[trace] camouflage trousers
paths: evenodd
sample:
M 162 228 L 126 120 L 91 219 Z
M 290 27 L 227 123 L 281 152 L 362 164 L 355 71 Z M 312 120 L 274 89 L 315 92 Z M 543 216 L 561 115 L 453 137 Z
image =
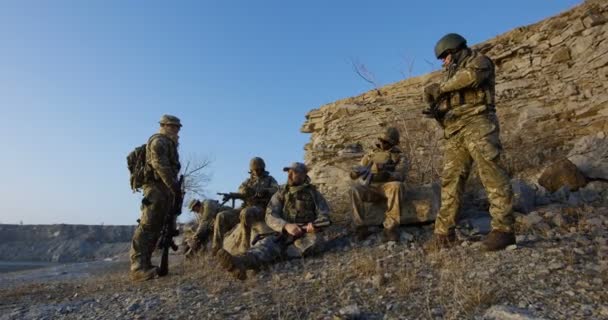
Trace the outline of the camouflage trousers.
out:
M 375 203 L 386 202 L 386 210 L 384 214 L 384 219 L 383 226 L 387 229 L 391 229 L 400 226 L 401 210 L 405 203 L 405 188 L 402 182 L 387 182 L 385 183 L 373 183 L 367 186 L 359 184 L 352 186 L 350 192 L 350 196 L 353 209 L 352 213 L 353 224 L 355 227 L 366 226 L 366 220 L 370 220 L 369 214 L 372 214 L 366 211 L 365 202 L 371 202 Z
M 281 258 L 299 258 L 308 256 L 322 252 L 325 246 L 326 241 L 321 233 L 306 233 L 304 236 L 294 241 L 290 236 L 281 235 L 283 236 L 276 235 L 270 236 L 263 239 L 258 242 L 243 254 L 254 259 L 256 265 L 261 266 L 269 264 Z
M 512 233 L 514 224 L 512 200 L 513 196 L 509 177 L 498 163 L 501 148 L 498 125 L 482 114 L 452 136 L 447 138 L 444 155 L 444 166 L 442 174 L 441 205 L 435 224 L 435 233 L 445 235 L 454 231 L 456 220 L 461 204 L 461 199 L 467 179 L 470 173 L 473 162 L 476 163 L 479 177 L 486 191 L 490 205 L 490 212 L 492 219 L 491 225 L 493 230 Z
M 141 206 L 141 214 L 138 225 L 133 235 L 130 252 L 131 271 L 146 270 L 151 267 L 151 258 L 157 244 L 165 217 L 170 212 L 172 197 L 166 187 L 161 183 L 150 184 L 144 185 L 143 190 L 144 195 Z
M 231 243 L 231 246 L 242 248 L 238 250 L 244 251 L 250 248 L 252 227 L 257 222 L 263 222 L 265 213 L 263 208 L 255 206 L 249 206 L 244 208 L 226 210 L 218 213 L 215 220 L 213 232 L 212 248 L 216 250 L 224 247 L 224 239 L 230 234 L 237 231 L 237 234 L 229 240 L 239 243 Z M 232 250 L 227 250 L 230 252 L 235 252 Z

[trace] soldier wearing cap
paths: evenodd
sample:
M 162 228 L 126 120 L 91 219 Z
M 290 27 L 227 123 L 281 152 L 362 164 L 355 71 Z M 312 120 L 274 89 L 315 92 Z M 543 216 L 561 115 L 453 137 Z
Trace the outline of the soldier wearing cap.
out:
M 192 235 L 186 242 L 186 250 L 185 248 L 186 257 L 191 257 L 200 250 L 204 250 L 211 237 L 215 218 L 218 212 L 223 211 L 230 210 L 231 208 L 227 206 L 220 205 L 219 201 L 210 199 L 202 201 L 193 198 L 188 205 L 188 209 L 196 215 L 197 223 L 196 230 L 193 231 Z
M 237 197 L 243 200 L 243 204 L 241 208 L 225 210 L 218 213 L 213 223 L 212 250 L 214 254 L 226 244 L 232 252 L 244 252 L 249 248 L 253 236 L 258 232 L 263 232 L 267 230 L 264 221 L 264 211 L 271 197 L 278 189 L 278 183 L 265 169 L 265 163 L 263 159 L 259 157 L 255 157 L 250 160 L 249 169 L 250 177 L 243 182 L 239 187 Z
M 151 256 L 155 249 L 161 230 L 164 218 L 169 213 L 175 196 L 182 192 L 178 182 L 178 175 L 180 168 L 178 149 L 179 132 L 182 125 L 179 118 L 171 115 L 163 115 L 159 121 L 160 125 L 159 132 L 150 137 L 146 146 L 146 165 L 150 173 L 143 186 L 143 198 L 141 208 L 141 216 L 137 227 L 134 233 L 130 250 L 130 278 L 134 281 L 143 281 L 151 279 L 157 276 L 157 268 L 151 264 Z
M 270 263 L 281 257 L 300 257 L 319 252 L 323 248 L 324 240 L 322 234 L 314 225 L 324 222 L 328 222 L 330 209 L 325 199 L 311 182 L 307 174 L 308 168 L 302 163 L 296 162 L 282 170 L 288 172 L 288 181 L 286 185 L 281 186 L 277 192 L 273 195 L 266 209 L 265 221 L 276 233 L 261 240 L 244 253 L 233 255 L 223 249 L 218 252 L 218 257 L 222 266 L 240 279 L 246 279 L 246 269 L 257 269 L 262 266 Z
M 398 146 L 400 138 L 398 129 L 389 126 L 378 138 L 378 142 L 373 150 L 366 154 L 361 160 L 360 165 L 350 173 L 351 180 L 362 178 L 365 182 L 351 186 L 350 194 L 353 211 L 352 221 L 357 239 L 362 240 L 370 234 L 366 221 L 379 219 L 371 219 L 371 212 L 366 211 L 365 202 L 380 203 L 384 202 L 386 206 L 383 223 L 384 229 L 383 237 L 385 241 L 399 241 L 399 234 L 397 229 L 400 224 L 401 211 L 405 200 L 405 188 L 403 182 L 406 176 L 406 162 Z
M 485 249 L 491 251 L 503 249 L 515 242 L 512 198 L 513 196 L 509 177 L 499 164 L 498 159 L 502 150 L 499 134 L 499 125 L 495 110 L 495 67 L 493 61 L 483 54 L 468 47 L 465 38 L 458 34 L 450 33 L 441 38 L 435 46 L 435 56 L 444 62 L 444 79 L 439 83 L 433 83 L 425 88 L 424 97 L 430 106 L 424 113 L 436 119 L 444 130 L 445 139 L 444 164 L 442 175 L 441 206 L 435 224 L 434 236 L 426 247 L 431 249 L 451 246 L 455 241 L 455 224 L 465 183 L 471 170 L 473 162 L 476 162 L 478 174 L 486 190 L 490 204 L 490 213 L 492 217 L 492 230 L 483 243 Z

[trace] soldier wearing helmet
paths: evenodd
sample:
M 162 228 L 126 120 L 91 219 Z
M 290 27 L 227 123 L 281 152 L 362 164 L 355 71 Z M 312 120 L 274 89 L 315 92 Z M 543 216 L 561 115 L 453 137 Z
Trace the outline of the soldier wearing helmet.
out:
M 361 179 L 362 183 L 356 184 L 351 187 L 350 196 L 353 209 L 353 222 L 356 238 L 361 241 L 370 234 L 367 221 L 374 220 L 369 216 L 373 213 L 366 209 L 365 202 L 380 203 L 386 203 L 386 209 L 383 220 L 384 232 L 383 237 L 385 241 L 399 241 L 399 234 L 397 229 L 400 224 L 401 211 L 405 200 L 405 189 L 403 183 L 406 172 L 405 160 L 399 147 L 399 131 L 393 127 L 389 127 L 379 137 L 375 148 L 361 159 L 360 166 L 355 167 L 350 174 L 351 179 Z
M 134 233 L 130 250 L 130 278 L 134 281 L 143 281 L 151 279 L 157 276 L 157 268 L 151 264 L 151 257 L 159 238 L 164 218 L 170 210 L 175 196 L 182 192 L 178 182 L 178 176 L 180 165 L 177 147 L 179 138 L 178 134 L 182 125 L 179 118 L 171 115 L 163 115 L 159 122 L 160 126 L 159 133 L 152 135 L 146 145 L 146 165 L 150 172 L 149 176 L 143 184 L 144 197 L 142 201 L 141 214 L 138 225 Z
M 237 193 L 231 193 L 230 196 L 243 200 L 242 208 L 226 210 L 219 212 L 216 217 L 213 226 L 212 250 L 213 254 L 226 245 L 228 250 L 235 253 L 247 250 L 255 234 L 268 231 L 264 221 L 264 211 L 273 194 L 278 190 L 278 183 L 265 169 L 265 163 L 263 159 L 259 157 L 255 157 L 250 160 L 249 167 L 249 171 L 250 177 L 241 184 Z
M 499 134 L 499 125 L 495 111 L 495 69 L 493 61 L 483 54 L 468 47 L 465 38 L 455 33 L 450 33 L 441 38 L 435 46 L 435 56 L 443 62 L 444 79 L 440 82 L 427 86 L 424 91 L 424 98 L 432 107 L 424 112 L 433 116 L 443 128 L 446 141 L 444 155 L 444 167 L 442 175 L 441 206 L 435 225 L 434 235 L 428 245 L 429 248 L 451 247 L 455 240 L 454 228 L 461 201 L 464 185 L 471 170 L 473 162 L 477 164 L 478 173 L 488 195 L 492 220 L 492 231 L 484 241 L 484 248 L 491 251 L 500 250 L 515 242 L 513 226 L 512 192 L 508 175 L 497 162 L 502 149 Z

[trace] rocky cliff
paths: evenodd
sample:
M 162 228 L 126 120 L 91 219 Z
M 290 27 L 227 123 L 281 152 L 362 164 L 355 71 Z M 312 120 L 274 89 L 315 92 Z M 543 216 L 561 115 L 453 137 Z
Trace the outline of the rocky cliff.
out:
M 551 163 L 567 156 L 588 178 L 608 180 L 608 22 L 608 1 L 588 0 L 576 8 L 535 24 L 516 29 L 474 46 L 494 60 L 497 67 L 497 111 L 501 126 L 501 136 L 505 151 L 501 160 L 512 176 L 521 178 L 534 184 L 540 171 Z M 401 146 L 410 160 L 409 185 L 416 185 L 437 181 L 442 168 L 442 132 L 434 121 L 422 117 L 421 112 L 424 107 L 421 93 L 424 86 L 439 79 L 439 71 L 418 77 L 411 78 L 353 97 L 330 103 L 308 113 L 300 131 L 311 134 L 310 142 L 305 146 L 307 164 L 311 166 L 311 178 L 327 195 L 335 209 L 345 211 L 347 204 L 348 179 L 346 171 L 359 160 L 365 150 L 371 146 L 376 136 L 388 126 L 397 126 L 402 132 Z

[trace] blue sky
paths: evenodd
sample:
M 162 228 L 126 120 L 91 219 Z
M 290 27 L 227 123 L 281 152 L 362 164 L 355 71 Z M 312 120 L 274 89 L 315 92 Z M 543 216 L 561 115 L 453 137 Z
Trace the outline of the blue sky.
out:
M 405 2 L 398 1 L 29 1 L 0 2 L 0 70 L 0 107 L 4 122 L 0 127 L 4 150 L 0 159 L 0 223 L 134 224 L 139 215 L 140 194 L 130 192 L 125 157 L 134 147 L 143 143 L 157 130 L 159 117 L 166 112 L 182 118 L 181 151 L 184 160 L 192 154 L 213 159 L 208 193 L 234 191 L 247 174 L 249 158 L 263 156 L 271 173 L 282 184 L 285 180 L 282 166 L 304 158 L 303 147 L 310 137 L 299 132 L 306 112 L 327 103 L 367 91 L 371 86 L 354 74 L 350 62 L 351 57 L 364 64 L 382 85 L 402 80 L 413 60 L 412 76 L 433 71 L 433 45 L 447 32 L 459 32 L 473 44 L 559 13 L 582 2 L 573 0 L 447 1 Z

